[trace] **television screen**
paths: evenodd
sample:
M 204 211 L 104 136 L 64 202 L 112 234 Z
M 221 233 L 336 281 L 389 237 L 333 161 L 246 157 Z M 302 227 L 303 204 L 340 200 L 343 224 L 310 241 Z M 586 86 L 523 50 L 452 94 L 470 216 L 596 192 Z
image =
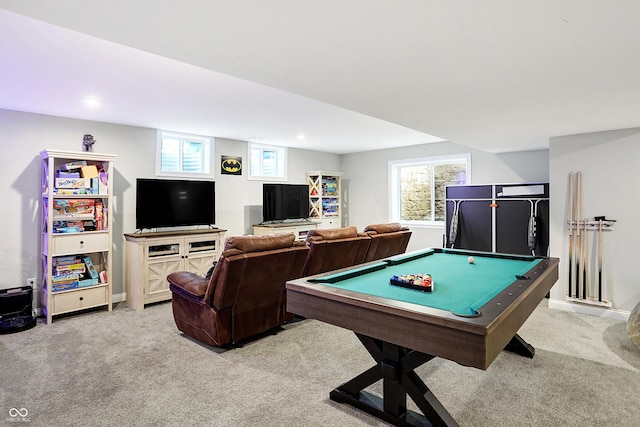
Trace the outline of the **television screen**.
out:
M 302 219 L 307 219 L 309 216 L 309 205 L 308 186 L 301 184 L 263 184 L 263 221 L 266 222 Z
M 178 180 L 152 179 L 138 178 L 136 189 L 136 229 L 182 226 L 203 225 L 215 225 L 215 181 Z

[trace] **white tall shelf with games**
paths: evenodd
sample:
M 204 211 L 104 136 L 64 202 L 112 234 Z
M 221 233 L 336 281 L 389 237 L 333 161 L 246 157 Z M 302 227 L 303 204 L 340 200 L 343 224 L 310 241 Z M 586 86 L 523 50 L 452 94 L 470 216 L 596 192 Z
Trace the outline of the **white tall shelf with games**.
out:
M 337 172 L 313 171 L 307 173 L 307 180 L 309 187 L 310 219 L 320 221 L 318 228 L 324 229 L 337 228 L 342 227 L 342 210 L 341 179 L 342 173 Z
M 113 163 L 117 156 L 111 154 L 65 151 L 47 149 L 40 152 L 42 172 L 41 235 L 41 275 L 42 309 L 48 324 L 52 322 L 54 315 L 72 312 L 89 308 L 105 306 L 112 311 L 112 286 L 110 281 L 112 276 L 112 225 Z

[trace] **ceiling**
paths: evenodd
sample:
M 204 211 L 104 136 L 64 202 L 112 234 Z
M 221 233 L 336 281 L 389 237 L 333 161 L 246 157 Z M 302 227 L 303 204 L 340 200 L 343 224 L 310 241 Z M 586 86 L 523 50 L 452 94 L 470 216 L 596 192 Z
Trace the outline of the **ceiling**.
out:
M 115 0 L 96 2 L 81 0 L 0 0 L 0 108 L 269 143 L 336 153 L 348 153 L 446 140 L 495 153 L 548 148 L 549 137 L 640 126 L 640 2 L 633 0 L 541 0 L 522 2 L 503 0 L 419 0 L 387 1 L 353 0 L 187 1 Z M 88 97 L 95 97 L 101 105 L 91 107 L 82 102 Z

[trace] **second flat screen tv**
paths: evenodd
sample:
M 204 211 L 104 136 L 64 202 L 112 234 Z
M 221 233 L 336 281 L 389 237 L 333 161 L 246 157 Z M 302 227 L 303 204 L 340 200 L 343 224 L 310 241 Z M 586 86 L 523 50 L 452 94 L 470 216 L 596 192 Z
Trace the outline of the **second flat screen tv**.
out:
M 301 184 L 263 184 L 263 222 L 269 222 L 289 220 L 296 220 L 307 219 L 309 216 L 309 205 L 308 186 Z

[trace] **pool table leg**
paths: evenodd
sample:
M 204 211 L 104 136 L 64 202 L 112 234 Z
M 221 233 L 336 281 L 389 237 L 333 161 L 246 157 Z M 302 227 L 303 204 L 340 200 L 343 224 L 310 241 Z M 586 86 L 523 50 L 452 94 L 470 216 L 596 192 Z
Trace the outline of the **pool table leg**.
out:
M 419 366 L 434 358 L 433 356 L 356 333 L 360 340 L 377 364 L 354 378 L 333 390 L 330 394 L 330 398 L 335 401 L 349 404 L 388 422 L 397 426 L 458 426 L 458 424 L 414 371 Z M 363 390 L 381 379 L 383 380 L 383 396 L 381 397 L 369 393 Z M 407 393 L 424 415 L 416 413 L 406 408 Z
M 535 348 L 524 340 L 523 338 L 516 334 L 505 347 L 504 350 L 512 352 L 528 358 L 533 358 L 535 354 Z

